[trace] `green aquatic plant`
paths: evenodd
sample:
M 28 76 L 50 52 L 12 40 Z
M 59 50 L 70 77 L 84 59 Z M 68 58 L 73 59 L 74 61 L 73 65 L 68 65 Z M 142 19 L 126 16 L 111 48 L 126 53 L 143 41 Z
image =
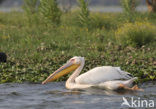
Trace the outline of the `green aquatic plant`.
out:
M 89 14 L 90 16 L 90 13 L 88 7 L 88 1 L 82 0 L 78 0 L 79 6 L 81 11 L 80 12 L 79 17 L 78 15 L 79 19 L 79 22 L 80 24 L 88 27 L 90 23 L 90 19 L 91 21 Z
M 37 6 L 38 0 L 24 0 L 24 4 L 23 7 L 24 11 L 28 14 L 32 14 L 36 13 L 37 9 Z
M 134 0 L 121 0 L 121 5 L 123 9 L 124 15 L 124 16 L 128 21 L 133 22 L 134 22 L 135 18 L 135 16 L 137 4 L 136 2 L 138 1 Z
M 154 32 L 151 28 L 147 29 L 148 25 L 152 26 L 152 28 L 156 25 L 156 20 L 152 17 L 149 18 L 147 14 L 143 13 L 142 12 L 143 16 L 147 17 L 147 21 L 145 22 L 140 21 L 139 25 L 136 23 L 128 23 L 120 19 L 121 13 L 100 13 L 90 12 L 92 18 L 94 16 L 99 16 L 100 19 L 99 23 L 99 27 L 96 28 L 91 26 L 91 31 L 85 26 L 79 26 L 75 23 L 75 19 L 79 15 L 78 11 L 74 11 L 70 13 L 62 13 L 62 23 L 58 26 L 52 26 L 50 22 L 47 28 L 42 16 L 38 17 L 39 20 L 36 24 L 33 16 L 32 21 L 29 26 L 28 23 L 27 16 L 23 13 L 19 12 L 1 13 L 0 20 L 0 50 L 7 54 L 8 58 L 6 63 L 0 63 L 0 83 L 13 82 L 40 82 L 46 79 L 48 75 L 52 73 L 62 65 L 69 59 L 74 56 L 81 56 L 85 57 L 86 63 L 82 72 L 83 73 L 95 67 L 100 66 L 121 66 L 121 70 L 122 69 L 131 73 L 135 76 L 139 77 L 139 82 L 142 81 L 156 80 L 155 65 L 156 65 L 155 58 L 156 51 L 155 48 L 156 44 L 154 40 L 140 47 L 130 46 L 132 45 L 123 46 L 124 44 L 117 43 L 115 40 L 115 36 L 119 33 L 115 33 L 119 30 L 121 35 L 117 38 L 124 37 L 122 30 L 127 35 L 127 31 L 132 31 L 132 33 L 135 34 L 133 31 L 141 30 L 145 31 L 144 26 L 148 31 L 148 35 L 150 31 Z M 68 74 L 67 76 L 61 78 L 56 81 L 64 81 L 68 78 Z M 100 26 L 100 22 L 104 23 Z M 126 28 L 121 28 L 125 26 Z
M 61 20 L 60 17 L 61 19 L 61 13 L 62 13 L 58 6 L 57 0 L 40 0 L 40 11 L 42 15 L 45 19 L 45 21 L 50 23 L 53 24 L 57 25 L 60 24 Z
M 138 46 L 140 47 L 147 44 L 152 42 L 156 40 L 156 34 L 155 29 L 156 31 L 156 26 L 148 22 L 136 22 L 134 23 L 127 23 L 123 24 L 123 26 L 117 29 L 115 33 L 116 38 L 119 43 L 126 45 Z

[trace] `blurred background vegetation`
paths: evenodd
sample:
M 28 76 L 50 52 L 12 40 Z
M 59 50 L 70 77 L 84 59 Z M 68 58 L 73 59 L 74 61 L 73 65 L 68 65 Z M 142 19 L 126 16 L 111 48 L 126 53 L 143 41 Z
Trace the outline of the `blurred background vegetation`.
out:
M 26 81 L 33 82 L 41 82 L 50 74 L 63 64 L 70 58 L 74 56 L 84 56 L 87 61 L 82 73 L 87 71 L 92 68 L 98 66 L 103 66 L 107 65 L 118 66 L 134 75 L 139 77 L 140 82 L 143 81 L 156 80 L 156 31 L 156 15 L 155 6 L 156 0 L 144 0 L 143 4 L 147 7 L 148 11 L 138 11 L 137 9 L 140 4 L 139 0 L 100 0 L 78 0 L 73 2 L 73 0 L 62 1 L 56 0 L 26 0 L 20 1 L 19 6 L 23 7 L 17 10 L 7 11 L 0 11 L 0 51 L 6 53 L 8 57 L 8 61 L 5 63 L 0 63 L 0 83 L 11 82 L 22 82 Z M 121 6 L 123 11 L 116 12 L 94 11 L 89 7 L 99 4 L 105 4 L 103 7 L 112 3 L 115 3 Z M 59 81 L 65 80 L 70 75 L 68 75 L 58 80 Z M 4 6 L 4 1 L 2 1 L 0 6 Z M 104 10 L 110 7 L 107 7 L 101 10 Z M 113 5 L 114 10 L 117 9 Z

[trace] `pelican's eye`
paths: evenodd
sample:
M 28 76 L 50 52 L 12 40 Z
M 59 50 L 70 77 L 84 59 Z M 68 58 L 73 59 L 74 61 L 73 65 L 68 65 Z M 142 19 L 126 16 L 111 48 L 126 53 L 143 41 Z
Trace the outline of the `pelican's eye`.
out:
M 71 59 L 71 62 L 74 62 L 75 60 L 76 59 Z

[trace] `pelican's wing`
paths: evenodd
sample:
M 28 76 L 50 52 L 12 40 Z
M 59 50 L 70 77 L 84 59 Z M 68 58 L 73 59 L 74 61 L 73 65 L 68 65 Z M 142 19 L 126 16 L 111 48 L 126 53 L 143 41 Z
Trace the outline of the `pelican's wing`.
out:
M 89 71 L 79 76 L 75 79 L 75 82 L 79 84 L 97 84 L 102 82 L 114 80 L 125 79 L 131 79 L 132 77 L 133 76 L 129 73 L 121 70 L 120 67 L 104 66 L 100 67 L 97 67 L 93 69 L 89 70 Z

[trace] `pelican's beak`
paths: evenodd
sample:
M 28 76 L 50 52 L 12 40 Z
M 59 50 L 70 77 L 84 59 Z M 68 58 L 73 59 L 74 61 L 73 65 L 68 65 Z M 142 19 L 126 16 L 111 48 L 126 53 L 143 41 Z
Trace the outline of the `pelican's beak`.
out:
M 68 62 L 63 66 L 61 67 L 49 76 L 46 80 L 42 82 L 42 84 L 46 84 L 47 83 L 55 80 L 58 79 L 58 78 L 63 76 L 63 75 L 67 74 L 72 71 L 76 69 L 81 65 L 77 64 L 73 64 L 72 62 Z

